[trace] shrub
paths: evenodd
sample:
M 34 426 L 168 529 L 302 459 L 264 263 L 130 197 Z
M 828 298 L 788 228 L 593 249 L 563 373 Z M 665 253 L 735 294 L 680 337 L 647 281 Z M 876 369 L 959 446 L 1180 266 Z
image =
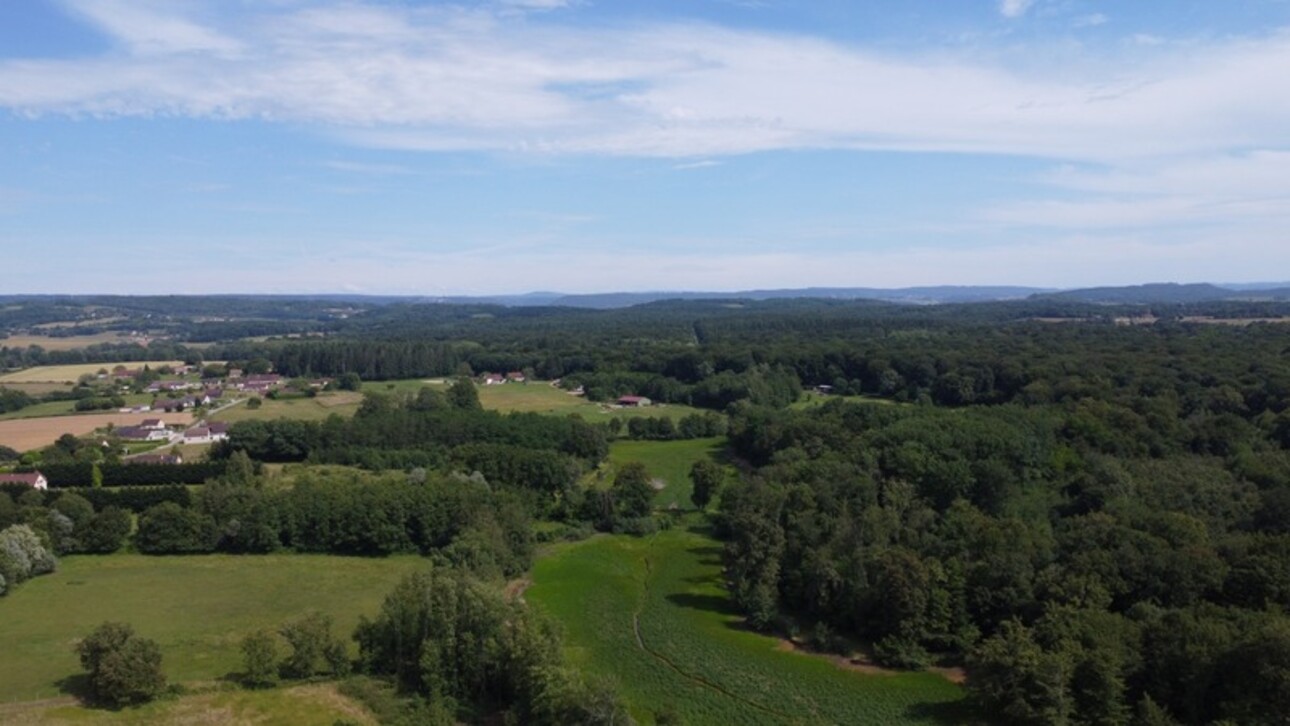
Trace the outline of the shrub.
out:
M 150 701 L 165 689 L 165 677 L 161 670 L 162 655 L 159 648 L 153 640 L 136 637 L 131 626 L 123 623 L 105 622 L 75 647 L 82 665 L 88 672 L 91 695 L 96 700 L 109 705 L 120 706 Z
M 241 644 L 241 650 L 243 654 L 243 667 L 242 682 L 247 686 L 252 688 L 271 687 L 278 682 L 277 645 L 275 635 L 267 630 L 246 635 Z

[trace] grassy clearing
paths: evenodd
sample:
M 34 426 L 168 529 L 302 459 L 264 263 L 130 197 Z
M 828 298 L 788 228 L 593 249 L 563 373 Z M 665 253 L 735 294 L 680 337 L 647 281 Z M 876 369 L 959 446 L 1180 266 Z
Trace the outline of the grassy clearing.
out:
M 807 390 L 799 400 L 791 404 L 789 408 L 799 410 L 814 408 L 821 406 L 831 400 L 842 400 L 848 403 L 862 403 L 876 405 L 907 405 L 888 399 L 865 395 L 856 396 L 826 395 Z
M 73 556 L 63 560 L 57 573 L 29 580 L 0 601 L 0 703 L 60 696 L 58 681 L 81 671 L 72 647 L 76 640 L 107 619 L 131 623 L 141 635 L 157 640 L 163 653 L 165 671 L 172 682 L 211 681 L 240 669 L 239 641 L 249 632 L 278 625 L 310 609 L 319 609 L 335 618 L 336 632 L 347 639 L 362 614 L 375 614 L 383 598 L 402 577 L 425 566 L 418 557 L 371 559 L 296 554 L 235 556 L 223 555 L 152 557 L 124 554 L 105 556 Z
M 868 674 L 840 669 L 825 658 L 785 651 L 777 639 L 744 630 L 723 586 L 719 545 L 697 526 L 698 518 L 692 515 L 685 525 L 648 538 L 606 536 L 555 547 L 537 563 L 526 599 L 563 623 L 571 657 L 585 670 L 612 679 L 628 701 L 635 717 L 652 724 L 660 708 L 671 708 L 688 724 L 776 724 L 791 723 L 904 724 L 960 722 L 961 688 L 934 674 Z
M 284 726 L 310 726 L 340 721 L 373 726 L 378 722 L 366 709 L 337 692 L 335 684 L 319 683 L 278 689 L 257 691 L 227 690 L 194 694 L 119 711 L 92 709 L 60 703 L 0 706 L 0 721 L 9 724 L 40 726 L 59 724 L 101 724 L 105 726 L 217 724 L 243 726 L 266 724 L 280 724 Z
M 211 416 L 213 420 L 231 423 L 247 420 L 271 420 L 283 418 L 310 421 L 321 421 L 334 414 L 347 418 L 353 416 L 361 403 L 361 394 L 350 392 L 324 392 L 313 398 L 303 397 L 282 398 L 277 400 L 264 398 L 259 409 L 250 409 L 243 403 L 235 405 Z
M 75 382 L 84 374 L 94 375 L 101 370 L 110 370 L 117 365 L 124 365 L 131 369 L 139 369 L 146 365 L 153 369 L 163 366 L 183 366 L 183 361 L 149 361 L 145 362 L 82 364 L 33 367 L 0 376 L 0 385 L 12 383 L 58 383 Z
M 0 383 L 0 388 L 5 388 L 24 392 L 33 397 L 39 397 L 51 392 L 60 391 L 70 391 L 74 384 L 70 383 L 27 383 L 4 381 Z
M 694 413 L 702 413 L 701 409 L 675 404 L 665 404 L 641 408 L 621 408 L 587 400 L 583 397 L 573 395 L 544 381 L 533 381 L 522 384 L 511 383 L 477 387 L 481 403 L 486 409 L 504 412 L 530 412 L 565 415 L 577 413 L 592 423 L 605 422 L 612 418 L 625 419 L 644 416 L 669 417 L 675 420 Z M 409 382 L 395 382 L 395 390 L 409 390 L 413 392 L 423 385 L 444 390 L 452 383 L 448 380 L 415 381 L 418 385 L 410 388 Z M 364 386 L 365 390 L 382 390 L 379 383 L 369 383 Z
M 607 484 L 612 481 L 616 468 L 628 462 L 637 461 L 645 465 L 651 477 L 662 480 L 664 486 L 655 496 L 655 507 L 670 508 L 673 504 L 682 509 L 691 509 L 693 505 L 690 499 L 692 484 L 689 477 L 689 470 L 696 461 L 704 457 L 718 459 L 724 448 L 725 438 L 705 438 L 690 440 L 666 441 L 639 441 L 619 440 L 611 443 L 608 463 L 593 475 L 602 483 Z

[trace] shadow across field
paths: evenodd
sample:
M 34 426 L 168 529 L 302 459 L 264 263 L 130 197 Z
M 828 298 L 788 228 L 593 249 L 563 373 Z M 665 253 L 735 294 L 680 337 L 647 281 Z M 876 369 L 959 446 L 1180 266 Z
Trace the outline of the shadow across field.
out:
M 727 616 L 737 616 L 741 614 L 729 597 L 723 596 L 689 593 L 672 593 L 665 596 L 666 600 L 678 606 L 703 611 L 716 613 Z

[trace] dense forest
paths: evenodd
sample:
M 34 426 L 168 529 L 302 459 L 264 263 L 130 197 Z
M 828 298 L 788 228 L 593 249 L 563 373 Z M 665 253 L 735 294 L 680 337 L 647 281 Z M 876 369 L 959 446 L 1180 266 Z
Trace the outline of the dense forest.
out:
M 670 301 L 611 311 L 315 300 L 265 320 L 320 337 L 221 341 L 200 351 L 186 347 L 207 323 L 171 322 L 176 337 L 156 347 L 108 346 L 64 353 L 0 349 L 8 367 L 73 358 L 106 362 L 159 356 L 268 366 L 288 376 L 358 375 L 367 381 L 435 376 L 456 378 L 450 388 L 397 396 L 368 390 L 356 415 L 318 421 L 247 421 L 232 426 L 201 486 L 0 494 L 0 528 L 20 526 L 23 546 L 59 553 L 112 551 L 127 542 L 121 519 L 138 513 L 132 546 L 144 553 L 296 551 L 367 555 L 416 552 L 435 560 L 436 572 L 405 584 L 359 635 L 367 668 L 432 701 L 510 700 L 516 716 L 538 718 L 537 686 L 498 669 L 496 678 L 447 670 L 450 656 L 415 666 L 396 629 L 442 591 L 476 608 L 489 628 L 519 621 L 509 604 L 484 596 L 478 583 L 527 571 L 537 540 L 607 532 L 648 533 L 670 521 L 653 510 L 644 467 L 619 466 L 613 481 L 587 485 L 617 437 L 653 440 L 726 435 L 732 468 L 708 516 L 724 546 L 730 595 L 751 626 L 842 653 L 861 648 L 894 669 L 961 664 L 983 720 L 1023 724 L 1290 723 L 1290 325 L 1207 323 L 1200 318 L 1278 318 L 1290 311 L 1284 303 L 1233 300 L 1104 305 L 1053 295 L 1018 302 L 915 307 L 868 301 Z M 628 393 L 708 409 L 700 415 L 594 424 L 580 418 L 484 411 L 468 375 L 519 370 L 603 401 Z M 257 462 L 347 465 L 344 475 L 316 466 L 287 488 L 265 487 Z M 576 707 L 618 714 L 612 694 L 580 682 Z M 541 624 L 525 624 L 528 657 L 552 648 Z M 60 485 L 84 478 L 84 464 L 53 470 Z M 4 411 L 31 405 L 18 393 L 0 395 Z M 828 392 L 822 404 L 803 407 L 803 391 Z M 568 675 L 564 665 L 543 655 L 544 673 Z M 11 586 L 37 572 L 10 566 Z

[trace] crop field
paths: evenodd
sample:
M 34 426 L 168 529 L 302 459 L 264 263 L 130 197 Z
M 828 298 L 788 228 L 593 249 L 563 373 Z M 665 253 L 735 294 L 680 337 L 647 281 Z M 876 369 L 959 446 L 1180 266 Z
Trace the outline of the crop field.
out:
M 211 681 L 237 671 L 242 663 L 238 643 L 248 632 L 276 627 L 314 607 L 334 617 L 336 633 L 347 641 L 361 614 L 374 615 L 384 597 L 402 577 L 425 566 L 417 556 L 376 559 L 294 554 L 256 555 L 149 556 L 120 554 L 104 556 L 74 556 L 63 559 L 57 573 L 31 579 L 0 600 L 0 703 L 58 697 L 60 680 L 82 672 L 72 648 L 76 640 L 107 619 L 130 623 L 140 635 L 157 640 L 163 654 L 163 668 L 171 682 Z
M 332 683 L 317 683 L 292 687 L 264 690 L 226 689 L 162 700 L 134 708 L 117 711 L 86 708 L 57 699 L 53 703 L 41 702 L 0 705 L 0 723 L 30 726 L 52 726 L 56 724 L 81 723 L 108 726 L 190 726 L 196 724 L 216 724 L 235 726 L 270 724 L 286 726 L 310 726 L 340 722 L 374 726 L 378 722 L 365 708 L 340 694 Z
M 163 413 L 129 414 L 111 413 L 107 414 L 88 414 L 0 420 L 0 444 L 22 451 L 39 448 L 53 443 L 60 435 L 68 433 L 78 436 L 88 434 L 111 423 L 115 426 L 132 426 L 147 418 L 160 418 L 168 424 L 178 425 L 192 423 L 191 413 Z
M 110 370 L 117 365 L 124 365 L 132 369 L 138 369 L 146 365 L 154 369 L 164 365 L 181 366 L 183 361 L 172 361 L 123 362 L 122 364 L 111 363 L 40 366 L 17 371 L 0 376 L 0 385 L 11 383 L 58 383 L 75 382 L 83 375 L 93 375 L 102 369 Z
M 652 478 L 661 480 L 665 486 L 655 495 L 655 507 L 669 508 L 674 504 L 681 509 L 689 509 L 693 507 L 690 497 L 693 488 L 688 474 L 693 464 L 703 457 L 717 459 L 724 446 L 725 438 L 705 438 L 690 440 L 666 441 L 642 441 L 620 440 L 611 443 L 608 464 L 595 474 L 606 484 L 612 480 L 616 467 L 628 462 L 636 461 L 644 464 Z
M 311 421 L 321 421 L 334 414 L 347 418 L 354 415 L 362 401 L 361 394 L 344 391 L 320 393 L 316 398 L 298 397 L 284 398 L 276 400 L 265 398 L 258 409 L 249 409 L 244 402 L 221 411 L 210 417 L 214 420 L 232 423 L 247 420 L 272 420 L 281 418 Z
M 62 337 L 54 337 L 39 335 L 15 335 L 0 339 L 0 347 L 25 348 L 35 345 L 49 351 L 66 351 L 106 343 L 118 344 L 122 343 L 143 342 L 139 339 L 125 334 L 114 332 L 106 332 L 97 334 Z
M 824 657 L 787 651 L 778 639 L 745 630 L 725 591 L 721 571 L 720 546 L 698 526 L 698 516 L 690 516 L 686 526 L 664 531 L 652 537 L 604 536 L 552 548 L 536 565 L 526 599 L 555 618 L 563 625 L 571 658 L 587 672 L 609 677 L 620 690 L 634 715 L 644 723 L 652 723 L 662 710 L 672 711 L 688 724 L 929 724 L 962 722 L 962 688 L 932 673 L 862 673 L 840 668 Z

